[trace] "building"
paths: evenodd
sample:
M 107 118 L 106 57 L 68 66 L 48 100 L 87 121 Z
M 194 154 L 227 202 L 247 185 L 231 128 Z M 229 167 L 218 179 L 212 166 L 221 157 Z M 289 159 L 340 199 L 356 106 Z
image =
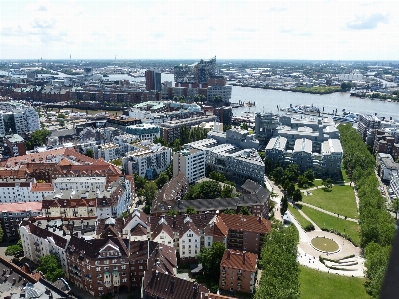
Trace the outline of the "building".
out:
M 304 172 L 312 167 L 312 141 L 308 139 L 304 138 L 300 139 L 296 139 L 294 149 L 292 152 L 292 159 L 291 163 L 298 165 L 301 172 Z
M 205 163 L 206 157 L 204 151 L 193 149 L 188 150 L 184 150 L 180 152 L 174 153 L 173 158 L 173 176 L 177 176 L 180 173 L 184 174 L 185 177 L 187 177 L 190 184 L 195 182 L 205 177 Z
M 105 177 L 59 177 L 53 181 L 54 185 L 56 191 L 66 190 L 70 190 L 81 191 L 81 190 L 88 191 L 105 191 L 106 187 L 107 181 Z
M 376 130 L 373 151 L 374 154 L 381 153 L 390 154 L 395 161 L 398 160 L 399 156 L 399 143 L 396 142 L 396 138 L 392 135 L 384 130 Z
M 262 145 L 266 145 L 275 133 L 276 130 L 279 125 L 279 121 L 276 116 L 275 116 L 271 113 L 257 113 L 255 116 L 255 131 L 256 139 L 260 141 L 258 142 Z
M 70 236 L 66 235 L 62 235 L 61 231 L 57 229 L 54 229 L 57 225 L 55 222 L 53 228 L 49 228 L 53 225 L 48 222 L 45 228 L 39 226 L 28 221 L 20 221 L 19 232 L 21 237 L 21 241 L 25 257 L 34 262 L 38 263 L 41 257 L 50 254 L 57 256 L 64 272 L 68 275 L 66 248 Z
M 212 122 L 216 120 L 216 116 L 197 116 L 195 117 L 187 118 L 183 119 L 179 119 L 165 122 L 160 125 L 160 132 L 161 138 L 163 138 L 167 143 L 172 144 L 176 139 L 180 138 L 180 130 L 183 126 L 189 130 L 194 126 L 197 126 L 204 122 Z
M 247 293 L 253 293 L 256 279 L 257 269 L 257 262 L 258 258 L 256 254 L 244 251 L 235 250 L 231 249 L 226 249 L 222 258 L 220 265 L 220 271 L 219 288 L 228 291 L 237 291 Z
M 154 215 L 160 216 L 166 213 L 172 209 L 178 209 L 178 203 L 182 201 L 184 196 L 188 192 L 189 183 L 188 179 L 183 173 L 179 173 L 175 176 L 161 188 L 152 204 L 151 210 L 151 214 Z
M 146 70 L 145 72 L 146 86 L 146 90 L 149 91 L 154 91 L 161 92 L 162 90 L 161 77 L 161 73 L 150 70 Z
M 279 160 L 282 165 L 285 158 L 285 154 L 287 145 L 287 138 L 281 136 L 277 136 L 270 139 L 265 149 L 265 156 L 274 166 Z
M 207 96 L 207 100 L 210 102 L 214 101 L 216 97 L 220 97 L 221 101 L 221 102 L 226 103 L 230 102 L 232 91 L 232 86 L 229 86 L 231 85 L 226 86 L 226 79 L 222 76 L 214 76 L 216 77 L 211 77 L 208 81 Z
M 208 295 L 212 295 L 214 294 L 209 294 L 209 290 L 200 284 L 184 279 L 169 275 L 157 270 L 150 270 L 145 272 L 142 289 L 142 298 L 147 299 L 154 299 L 158 298 L 169 299 L 194 299 L 213 298 L 217 297 L 207 297 Z
M 381 120 L 377 117 L 374 115 L 365 115 L 361 114 L 359 115 L 358 128 L 358 132 L 366 143 L 372 145 L 372 144 L 374 140 L 374 131 L 381 128 Z
M 6 135 L 4 139 L 4 140 L 10 151 L 11 156 L 21 156 L 26 154 L 26 145 L 25 141 L 21 136 L 17 134 L 12 134 L 14 135 Z
M 219 120 L 223 125 L 230 126 L 232 125 L 232 121 L 233 115 L 232 107 L 220 107 L 214 109 L 214 113 L 218 118 Z
M 19 237 L 18 233 L 19 229 L 19 225 L 22 220 L 32 217 L 36 216 L 41 215 L 41 202 L 19 202 L 17 203 L 8 203 L 0 204 L 1 213 L 0 214 L 0 224 L 4 234 L 3 238 L 8 239 L 15 239 Z
M 391 155 L 382 153 L 378 153 L 376 161 L 377 166 L 377 170 L 378 174 L 383 181 L 390 181 L 394 173 L 397 174 L 399 173 L 399 163 L 395 163 Z
M 40 123 L 38 114 L 34 108 L 20 103 L 11 101 L 12 102 L 3 102 L 0 106 L 0 136 L 6 136 L 4 135 L 14 134 L 23 135 L 28 132 L 33 132 L 40 129 Z
M 150 124 L 136 124 L 138 125 L 131 126 L 127 126 L 126 129 L 126 133 L 129 134 L 137 136 L 140 140 L 149 140 L 153 142 L 155 138 L 159 138 L 160 136 L 160 128 L 157 126 Z
M 0 279 L 0 293 L 2 298 L 8 299 L 27 298 L 46 299 L 51 298 L 56 299 L 71 298 L 69 294 L 70 288 L 68 284 L 63 279 L 52 283 L 44 279 L 44 277 L 39 273 L 32 273 L 27 266 L 20 267 L 8 261 L 4 258 L 0 256 L 0 269 L 2 270 L 1 275 L 4 279 Z
M 117 144 L 111 143 L 107 143 L 102 145 L 94 146 L 94 157 L 97 159 L 102 159 L 105 161 L 109 161 L 117 159 L 121 157 L 120 150 L 120 146 Z
M 162 146 L 163 145 L 143 142 L 133 144 L 134 150 L 126 154 L 126 157 L 122 157 L 122 164 L 124 168 L 126 173 L 130 175 L 136 173 L 142 177 L 145 177 L 150 179 L 160 173 L 166 170 L 166 168 L 170 165 L 171 161 L 171 154 L 172 152 L 170 148 Z
M 208 80 L 216 75 L 216 57 L 208 60 L 201 60 L 197 63 L 190 65 L 184 64 L 176 65 L 174 68 L 174 81 L 177 83 L 197 83 L 199 84 L 208 83 Z
M 257 142 L 247 135 L 244 140 L 236 139 L 239 136 L 245 136 L 245 132 L 232 131 L 231 134 L 226 134 L 215 132 L 208 132 L 208 138 L 186 144 L 184 149 L 195 149 L 205 151 L 206 155 L 206 164 L 211 170 L 223 173 L 227 178 L 236 181 L 244 181 L 248 178 L 263 184 L 265 172 L 265 166 L 263 161 L 256 150 L 253 146 Z M 239 144 L 226 143 L 230 140 Z M 241 145 L 248 146 L 248 148 L 242 148 Z M 210 136 L 218 138 L 218 141 L 214 138 L 210 138 Z
M 44 183 L 36 183 L 35 179 L 30 179 L 14 178 L 11 173 L 7 178 L 0 178 L 0 204 L 7 203 L 32 202 L 38 202 L 42 201 L 43 197 L 53 193 L 54 189 L 53 185 Z

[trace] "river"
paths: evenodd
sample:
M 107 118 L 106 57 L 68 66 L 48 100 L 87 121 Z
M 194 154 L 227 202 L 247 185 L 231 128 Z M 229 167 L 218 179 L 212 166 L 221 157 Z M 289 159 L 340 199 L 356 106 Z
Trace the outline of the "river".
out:
M 277 105 L 282 108 L 289 107 L 291 103 L 293 106 L 298 105 L 313 105 L 317 107 L 322 111 L 324 106 L 324 112 L 331 113 L 337 108 L 339 115 L 344 108 L 346 111 L 355 112 L 363 114 L 372 114 L 377 113 L 378 117 L 384 116 L 388 118 L 392 116 L 394 120 L 399 120 L 399 103 L 367 99 L 363 99 L 356 97 L 352 97 L 347 93 L 336 93 L 321 95 L 265 89 L 260 89 L 245 87 L 233 86 L 231 102 L 237 103 L 240 101 L 249 102 L 255 102 L 255 107 L 243 107 L 234 109 L 234 115 L 240 116 L 243 111 L 258 112 L 271 112 L 278 113 Z
M 243 107 L 233 109 L 235 115 L 240 117 L 243 111 L 258 112 L 271 112 L 278 113 L 277 106 L 278 104 L 282 109 L 291 105 L 313 105 L 317 107 L 322 111 L 324 106 L 324 112 L 331 113 L 337 109 L 339 114 L 344 109 L 349 112 L 355 112 L 363 114 L 372 114 L 376 113 L 379 117 L 383 116 L 387 118 L 392 117 L 396 120 L 399 120 L 399 103 L 350 97 L 349 93 L 335 93 L 323 95 L 284 91 L 265 89 L 261 89 L 246 87 L 233 86 L 231 102 L 236 103 L 240 101 L 249 102 L 255 102 L 256 107 Z M 145 81 L 144 77 L 133 78 L 125 74 L 116 74 L 104 79 L 115 80 L 119 80 L 126 79 L 132 81 Z M 161 81 L 174 81 L 174 74 L 162 74 Z

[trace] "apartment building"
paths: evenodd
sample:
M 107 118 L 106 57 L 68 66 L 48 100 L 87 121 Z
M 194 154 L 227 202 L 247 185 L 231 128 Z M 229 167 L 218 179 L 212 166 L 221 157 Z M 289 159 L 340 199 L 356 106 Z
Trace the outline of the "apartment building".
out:
M 196 141 L 185 145 L 185 149 L 195 149 L 205 151 L 206 155 L 206 166 L 209 166 L 211 170 L 221 172 L 228 178 L 235 181 L 244 181 L 248 178 L 260 183 L 264 182 L 265 166 L 263 161 L 256 150 L 253 148 L 242 149 L 239 145 L 221 142 L 220 142 L 213 138 L 209 138 L 210 134 L 207 139 Z M 224 139 L 223 134 L 219 134 L 222 141 Z M 211 133 L 215 135 L 216 131 Z M 251 141 L 249 144 L 253 144 Z
M 105 143 L 107 144 L 99 145 L 94 147 L 94 157 L 97 159 L 102 159 L 105 161 L 109 161 L 117 159 L 121 157 L 120 148 L 121 147 L 117 144 L 111 143 Z
M 165 122 L 160 125 L 160 132 L 161 138 L 163 138 L 167 143 L 172 144 L 176 139 L 180 138 L 180 130 L 183 126 L 190 130 L 192 126 L 197 126 L 204 122 L 213 122 L 218 118 L 215 116 L 196 116 L 194 117 L 188 118 L 169 121 Z
M 391 155 L 382 153 L 378 153 L 377 156 L 376 162 L 377 170 L 378 174 L 383 181 L 387 181 L 391 180 L 393 174 L 395 173 L 399 173 L 399 163 L 396 163 L 393 159 Z
M 8 203 L 0 204 L 0 210 L 1 208 L 0 217 L 0 224 L 4 234 L 3 238 L 8 239 L 6 240 L 19 238 L 18 232 L 21 221 L 28 218 L 36 216 L 41 215 L 41 202 L 19 202 L 15 203 Z
M 287 138 L 281 136 L 277 136 L 272 138 L 271 138 L 269 142 L 267 144 L 265 150 L 265 156 L 274 166 L 279 160 L 282 164 L 285 158 L 285 154 L 287 145 Z
M 189 186 L 189 182 L 187 177 L 183 173 L 179 173 L 170 180 L 169 182 L 164 185 L 158 193 L 156 198 L 152 201 L 151 214 L 159 216 L 166 213 L 172 209 L 179 209 L 178 205 L 179 201 L 181 202 L 184 196 L 187 192 Z
M 41 257 L 49 254 L 54 255 L 58 258 L 64 272 L 68 275 L 66 247 L 71 236 L 63 235 L 57 230 L 49 229 L 48 224 L 45 229 L 28 221 L 20 221 L 19 231 L 22 245 L 25 257 L 34 262 L 38 263 Z
M 42 201 L 43 197 L 53 193 L 54 189 L 53 185 L 49 184 L 41 183 L 37 183 L 35 179 L 15 178 L 8 173 L 8 177 L 0 178 L 0 204 L 7 203 L 30 202 L 38 202 Z
M 17 134 L 12 134 L 14 135 L 6 135 L 4 139 L 5 144 L 7 145 L 10 151 L 11 156 L 21 156 L 26 154 L 26 145 L 25 141 L 21 136 Z
M 374 136 L 375 130 L 380 129 L 381 125 L 381 120 L 377 117 L 374 115 L 366 115 L 360 114 L 359 116 L 358 127 L 357 131 L 362 137 L 364 141 L 368 144 L 372 145 L 372 144 L 374 140 Z
M 152 142 L 153 142 L 155 138 L 159 138 L 160 136 L 160 129 L 158 126 L 151 124 L 146 123 L 144 124 L 139 124 L 131 126 L 127 126 L 125 133 L 137 136 L 140 140 L 148 140 Z
M 33 132 L 40 129 L 40 123 L 38 114 L 34 108 L 23 104 L 11 101 L 3 104 L 0 107 L 0 136 L 4 136 L 10 134 L 10 132 L 14 134 L 22 135 L 28 132 Z
M 399 155 L 399 143 L 396 142 L 396 140 L 393 135 L 392 135 L 384 130 L 376 130 L 375 138 L 374 142 L 373 151 L 374 154 L 381 153 L 390 154 L 396 162 L 397 159 L 398 161 Z
M 106 177 L 92 177 L 61 177 L 57 178 L 53 181 L 55 190 L 58 191 L 65 190 L 69 190 L 82 191 L 80 190 L 89 191 L 105 191 L 106 187 L 107 181 Z
M 177 193 L 180 189 L 176 187 L 174 183 L 169 185 L 165 184 L 154 201 L 151 210 L 151 214 L 155 216 L 162 216 L 170 210 L 173 209 L 180 214 L 185 214 L 188 207 L 193 207 L 198 213 L 213 212 L 211 213 L 222 212 L 227 209 L 231 209 L 239 213 L 242 207 L 248 208 L 252 215 L 267 218 L 269 217 L 270 195 L 269 191 L 262 186 L 253 181 L 248 179 L 241 187 L 242 189 L 242 193 L 239 197 L 231 198 L 201 199 L 185 201 L 180 199 L 182 199 L 181 193 Z M 171 182 L 175 180 L 174 177 Z
M 60 186 L 55 194 L 47 197 L 43 200 L 42 211 L 46 217 L 57 218 L 62 218 L 86 217 L 98 219 L 106 218 L 114 216 L 119 218 L 122 213 L 129 210 L 133 203 L 134 193 L 134 184 L 132 176 L 124 176 L 109 184 L 105 190 L 104 177 L 97 178 L 83 177 L 78 178 L 84 180 L 72 180 L 58 178 Z M 76 186 L 73 181 L 77 182 Z
M 396 198 L 399 198 L 399 173 L 397 172 L 393 172 L 391 173 L 390 184 L 390 188 L 396 196 Z
M 261 145 L 265 145 L 269 142 L 273 135 L 274 135 L 275 131 L 279 125 L 279 121 L 277 117 L 271 113 L 257 113 L 255 116 L 255 135 L 257 139 Z
M 244 251 L 235 250 L 231 249 L 226 249 L 222 258 L 220 265 L 220 271 L 219 288 L 226 291 L 237 291 L 247 293 L 253 293 L 256 279 L 257 269 L 257 262 L 258 258 L 257 254 L 252 253 Z
M 147 142 L 142 142 L 133 144 L 134 150 L 126 154 L 126 157 L 122 157 L 122 164 L 124 168 L 126 173 L 130 175 L 137 173 L 139 176 L 144 177 L 151 179 L 156 175 L 161 173 L 168 167 L 171 162 L 171 158 L 172 150 L 159 144 L 155 144 Z
M 206 156 L 204 151 L 194 149 L 190 149 L 174 153 L 173 158 L 173 176 L 177 176 L 180 173 L 184 174 L 185 177 L 187 177 L 190 184 L 195 182 L 205 177 L 205 166 Z

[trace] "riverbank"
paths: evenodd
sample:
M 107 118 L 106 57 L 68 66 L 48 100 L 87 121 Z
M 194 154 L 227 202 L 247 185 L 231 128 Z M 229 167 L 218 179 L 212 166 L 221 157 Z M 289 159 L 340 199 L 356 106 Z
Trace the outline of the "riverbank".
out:
M 308 87 L 297 87 L 293 89 L 291 88 L 274 87 L 266 86 L 257 86 L 238 83 L 231 83 L 228 85 L 243 87 L 255 88 L 260 89 L 266 89 L 284 91 L 291 92 L 295 92 L 306 93 L 323 95 L 324 94 L 329 94 L 337 92 L 346 92 L 341 89 L 341 87 L 336 86 Z

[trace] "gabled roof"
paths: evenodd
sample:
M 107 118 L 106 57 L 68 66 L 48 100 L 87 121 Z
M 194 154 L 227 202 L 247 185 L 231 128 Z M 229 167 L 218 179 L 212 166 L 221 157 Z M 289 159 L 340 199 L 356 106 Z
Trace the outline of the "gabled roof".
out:
M 200 236 L 200 232 L 198 228 L 194 225 L 194 223 L 190 220 L 191 221 L 186 221 L 181 228 L 179 233 L 180 237 L 181 238 L 186 232 L 190 230 L 194 232 L 197 236 Z
M 139 223 L 138 225 L 137 225 L 133 228 L 132 228 L 130 232 L 131 236 L 143 236 L 147 235 L 147 228 L 145 227 Z
M 226 249 L 223 256 L 221 262 L 219 266 L 233 269 L 244 270 L 248 271 L 255 272 L 257 268 L 257 254 L 252 253 L 244 251 L 230 249 Z
M 167 299 L 200 299 L 203 294 L 209 293 L 209 290 L 200 284 L 183 279 L 156 271 L 152 270 L 147 270 L 145 273 L 143 283 L 143 290 L 145 294 L 153 295 L 155 297 Z
M 227 226 L 229 230 L 240 230 L 244 231 L 261 233 L 265 234 L 270 232 L 271 228 L 271 222 L 262 217 L 260 217 L 249 215 L 239 215 L 221 214 L 217 216 Z
M 34 235 L 39 237 L 42 239 L 51 238 L 53 239 L 55 244 L 59 247 L 65 249 L 67 244 L 67 239 L 64 238 L 46 229 L 44 229 L 34 224 L 28 222 L 27 226 L 28 230 Z M 26 223 L 22 223 L 21 225 L 26 225 Z
M 152 238 L 154 239 L 163 231 L 169 236 L 173 239 L 174 238 L 174 234 L 170 226 L 167 224 L 163 222 L 159 224 L 158 225 L 152 234 Z

